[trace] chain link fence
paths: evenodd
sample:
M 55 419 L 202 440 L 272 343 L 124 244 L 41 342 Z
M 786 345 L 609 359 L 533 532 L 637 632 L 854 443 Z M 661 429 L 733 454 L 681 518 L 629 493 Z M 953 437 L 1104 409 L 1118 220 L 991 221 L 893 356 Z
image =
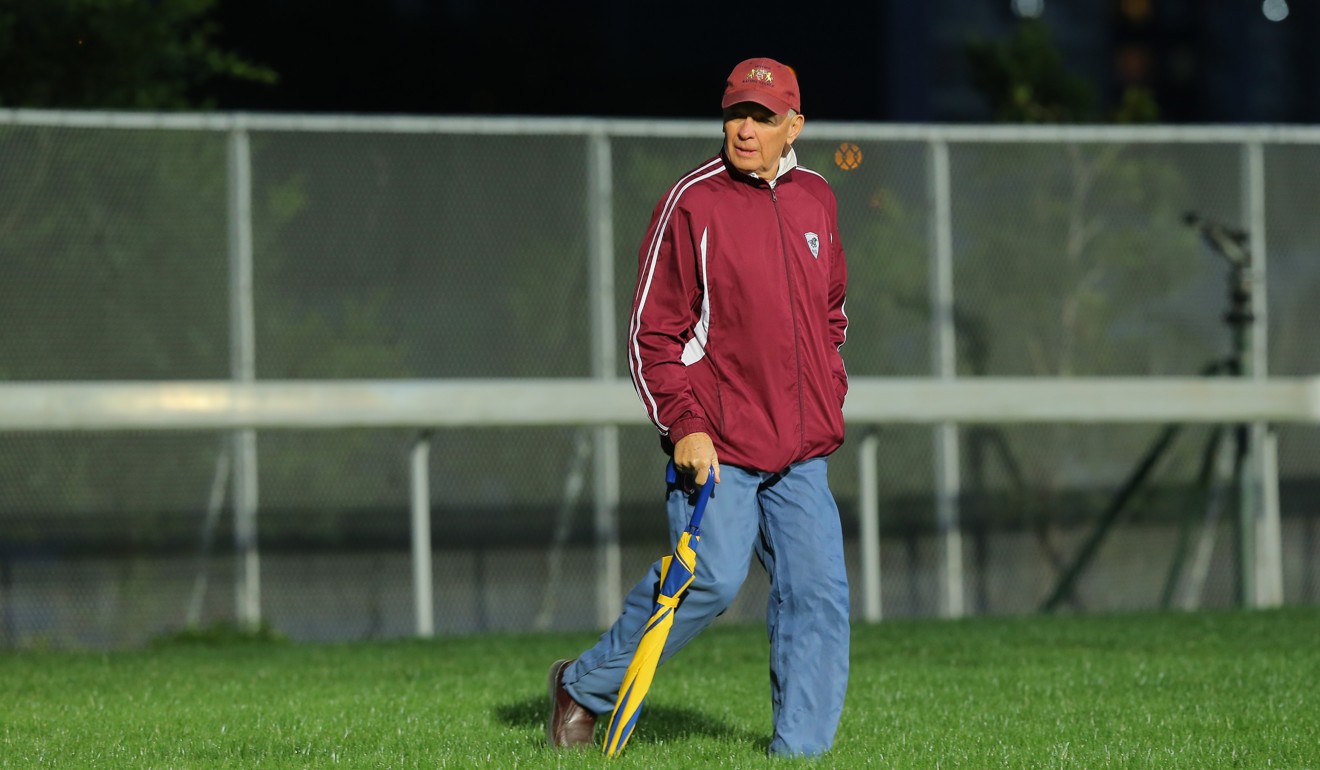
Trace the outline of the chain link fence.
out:
M 601 121 L 339 119 L 112 115 L 0 111 L 0 317 L 0 379 L 12 381 L 227 379 L 235 374 L 234 293 L 251 301 L 256 379 L 627 377 L 622 357 L 602 356 L 590 309 L 595 287 L 613 285 L 610 344 L 622 349 L 640 239 L 656 201 L 674 178 L 719 150 L 719 124 Z M 1193 376 L 1232 353 L 1230 266 L 1183 221 L 1186 212 L 1250 232 L 1260 271 L 1250 359 L 1273 376 L 1320 372 L 1310 330 L 1320 325 L 1320 225 L 1309 209 L 1320 188 L 1320 134 L 1260 131 L 947 129 L 810 123 L 796 146 L 801 164 L 823 172 L 835 187 L 851 274 L 846 362 L 852 376 Z M 218 433 L 68 433 L 5 433 L 0 444 L 0 646 L 133 646 L 170 631 L 234 618 L 233 442 Z M 599 618 L 588 596 L 595 569 L 589 428 L 488 429 L 437 431 L 430 454 L 437 634 L 595 628 Z M 378 638 L 412 633 L 407 462 L 415 433 L 401 430 L 263 431 L 257 438 L 262 615 L 276 630 L 306 641 Z M 959 484 L 953 489 L 968 615 L 1034 612 L 1050 597 L 1162 426 L 1001 425 L 954 429 Z M 1235 515 L 1219 514 L 1197 483 L 1213 428 L 1187 428 L 1103 539 L 1060 607 L 1079 612 L 1238 604 Z M 855 570 L 858 437 L 878 430 L 882 481 L 883 601 L 887 618 L 942 615 L 941 562 L 949 533 L 937 517 L 939 432 L 921 426 L 849 426 L 849 440 L 830 464 Z M 1320 436 L 1312 426 L 1278 427 L 1285 602 L 1320 600 Z M 619 526 L 625 582 L 665 549 L 661 452 L 650 429 L 619 428 Z M 242 131 L 250 147 L 252 285 L 234 282 L 231 140 Z M 722 622 L 757 622 L 764 616 L 765 578 L 756 571 Z M 941 248 L 951 270 L 951 312 L 941 317 L 937 262 Z M 611 270 L 602 283 L 589 258 L 602 231 Z

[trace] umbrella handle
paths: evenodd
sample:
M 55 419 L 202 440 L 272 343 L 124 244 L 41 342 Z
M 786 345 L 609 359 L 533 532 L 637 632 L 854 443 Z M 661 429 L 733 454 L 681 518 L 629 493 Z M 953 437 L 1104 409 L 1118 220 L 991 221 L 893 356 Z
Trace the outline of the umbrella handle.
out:
M 689 524 L 689 530 L 696 530 L 699 526 L 709 499 L 713 494 L 715 483 L 712 465 L 707 481 L 701 488 Z M 667 463 L 666 472 L 666 482 L 671 485 L 677 483 L 678 473 L 672 459 Z
M 688 529 L 694 531 L 698 530 L 708 502 L 712 496 L 715 484 L 714 474 L 712 468 L 707 481 L 701 488 L 698 493 L 698 497 L 689 524 Z

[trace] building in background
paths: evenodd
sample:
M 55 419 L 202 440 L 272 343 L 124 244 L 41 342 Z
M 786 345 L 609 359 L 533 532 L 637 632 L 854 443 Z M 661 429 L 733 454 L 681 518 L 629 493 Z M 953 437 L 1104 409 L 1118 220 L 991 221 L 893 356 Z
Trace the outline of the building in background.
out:
M 938 0 L 921 4 L 887 0 L 885 47 L 888 57 L 887 89 L 882 120 L 906 122 L 982 122 L 991 118 L 985 99 L 973 89 L 964 49 L 969 40 L 1005 40 L 1024 21 L 1037 20 L 1047 26 L 1069 69 L 1092 85 L 1101 113 L 1110 112 L 1128 86 L 1149 88 L 1159 106 L 1161 121 L 1172 123 L 1313 123 L 1320 117 L 1320 56 L 1314 43 L 1320 30 L 1320 9 L 1311 3 L 1247 0 L 1204 2 L 1197 0 Z

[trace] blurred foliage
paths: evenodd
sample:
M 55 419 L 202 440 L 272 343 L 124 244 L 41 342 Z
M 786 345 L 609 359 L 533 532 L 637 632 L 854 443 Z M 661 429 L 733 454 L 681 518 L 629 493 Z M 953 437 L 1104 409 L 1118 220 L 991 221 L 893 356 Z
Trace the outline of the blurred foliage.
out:
M 0 131 L 6 173 L 0 180 L 0 256 L 13 279 L 0 284 L 0 320 L 24 333 L 0 336 L 0 378 L 24 380 L 152 379 L 222 379 L 230 376 L 228 150 L 222 133 L 144 131 L 104 132 L 15 127 Z M 211 107 L 208 88 L 226 79 L 275 84 L 276 73 L 218 46 L 214 0 L 13 0 L 0 6 L 0 105 L 36 108 L 173 110 Z M 226 445 L 207 435 L 22 436 L 25 462 L 0 467 L 7 509 L 33 516 L 39 509 L 124 514 L 115 541 L 143 544 L 172 541 L 180 533 L 162 517 L 166 511 L 199 510 Z M 290 172 L 254 182 L 253 200 L 258 338 L 284 340 L 277 356 L 257 355 L 260 374 L 287 377 L 405 376 L 405 352 L 384 318 L 394 299 L 384 290 L 351 295 L 339 303 L 327 303 L 300 285 L 305 279 L 287 257 L 283 235 L 315 204 L 304 176 Z M 396 481 L 371 472 L 360 460 L 376 443 L 362 433 L 347 433 L 321 446 L 321 453 L 269 452 L 260 463 L 263 486 L 299 485 L 353 503 L 382 493 L 381 485 Z M 10 520 L 11 535 L 32 530 L 21 517 Z M 252 139 L 253 156 L 263 151 L 260 137 Z M 276 448 L 289 437 L 269 438 Z
M 1061 145 L 1025 145 L 967 158 L 960 166 L 961 176 L 955 191 L 954 209 L 974 211 L 980 221 L 963 224 L 977 236 L 965 239 L 955 272 L 958 285 L 975 297 L 959 297 L 963 310 L 994 335 L 961 363 L 968 374 L 1075 376 L 1161 373 L 1159 349 L 1169 346 L 1168 334 L 1153 335 L 1141 326 L 1145 309 L 1156 307 L 1197 275 L 1202 267 L 1193 234 L 1179 220 L 1189 193 L 1179 169 L 1137 146 L 1106 144 Z M 990 222 L 1012 222 L 1013 227 L 988 227 Z
M 1048 29 L 1042 22 L 1031 20 L 1020 23 L 1013 38 L 1002 42 L 971 41 L 966 46 L 973 86 L 987 98 L 997 120 L 1004 122 L 1038 123 L 1083 122 L 1089 120 L 1093 112 L 1094 93 L 1086 81 L 1068 71 L 1060 51 L 1053 45 Z
M 1175 324 L 1155 331 L 1150 324 L 1204 273 L 1194 236 L 1180 221 L 1194 195 L 1184 167 L 1141 145 L 1078 143 L 1016 146 L 999 153 L 978 153 L 960 165 L 953 210 L 975 212 L 975 219 L 956 225 L 965 234 L 957 258 L 959 369 L 965 375 L 1036 376 L 1193 375 L 1214 352 L 1200 336 Z M 1075 426 L 975 426 L 964 429 L 965 482 L 971 518 L 1036 527 L 1042 547 L 1056 563 L 1064 561 L 1052 529 L 1077 514 L 1075 490 L 1095 489 L 1089 509 L 1098 512 L 1108 500 L 1104 479 L 1118 480 L 1143 452 L 1151 429 L 1079 431 Z M 1156 121 L 1160 113 L 1149 90 L 1128 87 L 1108 116 L 1100 114 L 1090 83 L 1070 72 L 1043 22 L 1027 20 L 1006 41 L 969 43 L 965 49 L 975 85 L 1001 123 L 1139 123 Z M 1180 449 L 1164 468 L 1188 479 L 1193 453 Z
M 1097 108 L 1094 90 L 1085 79 L 1070 72 L 1061 52 L 1054 44 L 1048 28 L 1041 20 L 1022 20 L 1009 40 L 994 42 L 973 39 L 965 46 L 973 87 L 986 98 L 997 121 L 1013 123 L 1089 123 L 1104 122 Z M 1108 120 L 1118 123 L 1149 123 L 1158 121 L 1159 110 L 1151 92 L 1145 88 L 1127 87 Z
M 218 80 L 231 79 L 274 85 L 278 77 L 272 70 L 219 47 L 216 42 L 218 31 L 212 17 L 217 0 L 8 0 L 0 6 L 0 106 L 36 108 L 174 110 L 212 106 L 206 88 Z
M 11 279 L 0 283 L 0 322 L 15 332 L 0 335 L 0 379 L 35 381 L 227 379 L 231 376 L 228 137 L 216 132 L 136 130 L 106 131 L 14 126 L 0 129 L 0 153 L 7 171 L 0 179 L 0 257 Z M 108 513 L 116 515 L 112 539 L 118 547 L 160 545 L 186 537 L 202 511 L 226 443 L 205 432 L 151 434 L 46 434 L 11 437 L 22 461 L 0 462 L 0 505 L 10 542 L 37 542 L 61 535 L 47 517 L 53 512 L 72 513 L 94 530 Z M 291 173 L 263 175 L 253 190 L 256 313 L 259 375 L 269 377 L 407 377 L 407 350 L 386 317 L 395 302 L 387 290 L 370 288 L 330 300 L 320 294 L 300 263 L 288 259 L 288 232 L 315 200 L 304 177 Z M 316 445 L 317 451 L 262 451 L 260 466 L 262 488 L 300 488 L 349 506 L 380 499 L 398 486 L 398 478 L 378 473 L 363 458 L 379 452 L 380 435 L 346 431 Z M 262 436 L 262 448 L 279 450 L 290 437 Z M 262 154 L 263 138 L 252 138 L 253 155 Z

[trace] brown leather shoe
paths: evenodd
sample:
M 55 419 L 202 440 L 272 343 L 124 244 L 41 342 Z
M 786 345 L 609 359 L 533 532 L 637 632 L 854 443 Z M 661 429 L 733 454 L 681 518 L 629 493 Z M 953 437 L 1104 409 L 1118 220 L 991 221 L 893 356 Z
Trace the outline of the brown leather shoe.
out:
M 550 668 L 548 676 L 548 690 L 551 708 L 547 726 L 547 735 L 549 746 L 556 748 L 582 748 L 594 745 L 594 730 L 597 716 L 576 702 L 563 687 L 562 681 L 563 671 L 574 661 L 566 659 L 557 660 Z

